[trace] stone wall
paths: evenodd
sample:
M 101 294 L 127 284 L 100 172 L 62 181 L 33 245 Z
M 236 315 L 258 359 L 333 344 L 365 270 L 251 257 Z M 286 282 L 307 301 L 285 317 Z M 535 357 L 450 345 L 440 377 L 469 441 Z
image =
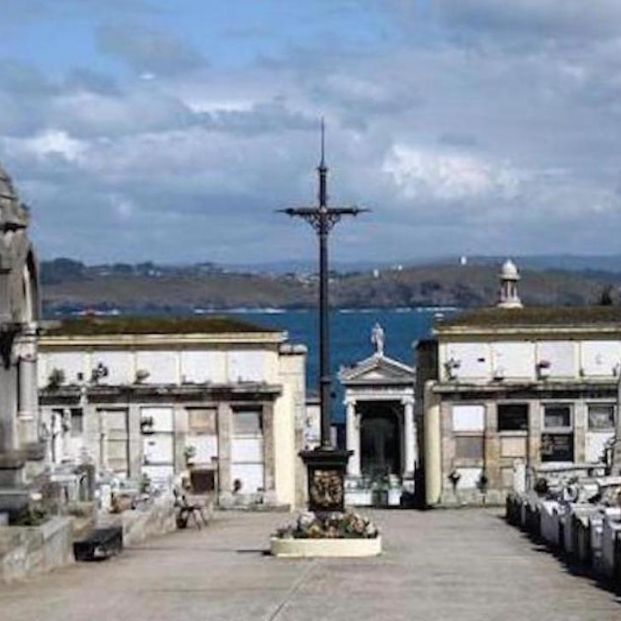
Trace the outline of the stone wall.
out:
M 43 524 L 35 527 L 6 526 L 0 528 L 0 582 L 10 582 L 46 572 L 73 562 L 72 533 L 72 522 L 70 518 L 54 517 Z
M 155 499 L 153 503 L 137 509 L 124 511 L 119 514 L 100 514 L 97 524 L 98 527 L 119 526 L 123 527 L 123 542 L 125 546 L 138 544 L 151 537 L 161 535 L 175 531 L 177 527 L 176 524 L 174 504 L 172 497 L 166 496 Z

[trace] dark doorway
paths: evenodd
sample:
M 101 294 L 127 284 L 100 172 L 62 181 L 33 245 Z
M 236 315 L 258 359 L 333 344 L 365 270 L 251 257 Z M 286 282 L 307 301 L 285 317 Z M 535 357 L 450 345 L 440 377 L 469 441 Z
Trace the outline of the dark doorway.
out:
M 401 475 L 401 445 L 400 422 L 400 404 L 389 402 L 366 402 L 357 404 L 361 415 L 361 470 L 364 475 L 373 477 L 384 476 L 392 474 Z

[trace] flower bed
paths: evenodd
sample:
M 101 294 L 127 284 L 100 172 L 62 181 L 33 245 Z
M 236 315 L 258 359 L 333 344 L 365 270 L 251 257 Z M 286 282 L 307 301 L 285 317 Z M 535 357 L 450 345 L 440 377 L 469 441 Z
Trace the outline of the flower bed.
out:
M 369 519 L 354 512 L 332 513 L 323 516 L 307 512 L 299 515 L 295 523 L 286 526 L 277 530 L 275 537 L 279 539 L 374 539 L 379 537 L 379 530 Z
M 273 556 L 287 558 L 318 557 L 369 557 L 381 554 L 382 544 L 378 529 L 368 518 L 352 512 L 334 513 L 323 515 L 308 512 L 300 514 L 295 522 L 282 528 L 271 538 L 270 551 Z

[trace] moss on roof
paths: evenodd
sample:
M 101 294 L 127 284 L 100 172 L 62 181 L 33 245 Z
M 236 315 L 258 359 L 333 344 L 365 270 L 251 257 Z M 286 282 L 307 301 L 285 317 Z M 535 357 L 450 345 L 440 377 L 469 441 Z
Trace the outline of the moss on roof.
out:
M 507 327 L 522 326 L 526 327 L 549 326 L 567 326 L 621 323 L 621 307 L 611 306 L 599 306 L 595 307 L 532 307 L 517 309 L 488 308 L 465 312 L 437 323 L 438 330 L 447 327 L 475 326 L 482 327 Z
M 282 331 L 273 328 L 269 328 L 227 317 L 213 316 L 209 317 L 129 317 L 111 318 L 89 317 L 77 319 L 66 320 L 57 325 L 53 325 L 44 330 L 44 334 L 50 336 L 128 335 L 135 334 L 139 335 L 152 334 L 213 334 L 236 333 L 277 333 Z

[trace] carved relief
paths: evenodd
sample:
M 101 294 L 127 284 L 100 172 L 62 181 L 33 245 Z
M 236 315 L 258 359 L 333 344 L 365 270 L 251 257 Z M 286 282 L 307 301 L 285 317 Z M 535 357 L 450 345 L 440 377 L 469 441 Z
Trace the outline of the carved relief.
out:
M 313 471 L 312 478 L 309 489 L 312 505 L 319 509 L 323 509 L 327 511 L 333 510 L 342 504 L 344 491 L 342 473 L 337 470 L 320 470 L 318 469 Z

